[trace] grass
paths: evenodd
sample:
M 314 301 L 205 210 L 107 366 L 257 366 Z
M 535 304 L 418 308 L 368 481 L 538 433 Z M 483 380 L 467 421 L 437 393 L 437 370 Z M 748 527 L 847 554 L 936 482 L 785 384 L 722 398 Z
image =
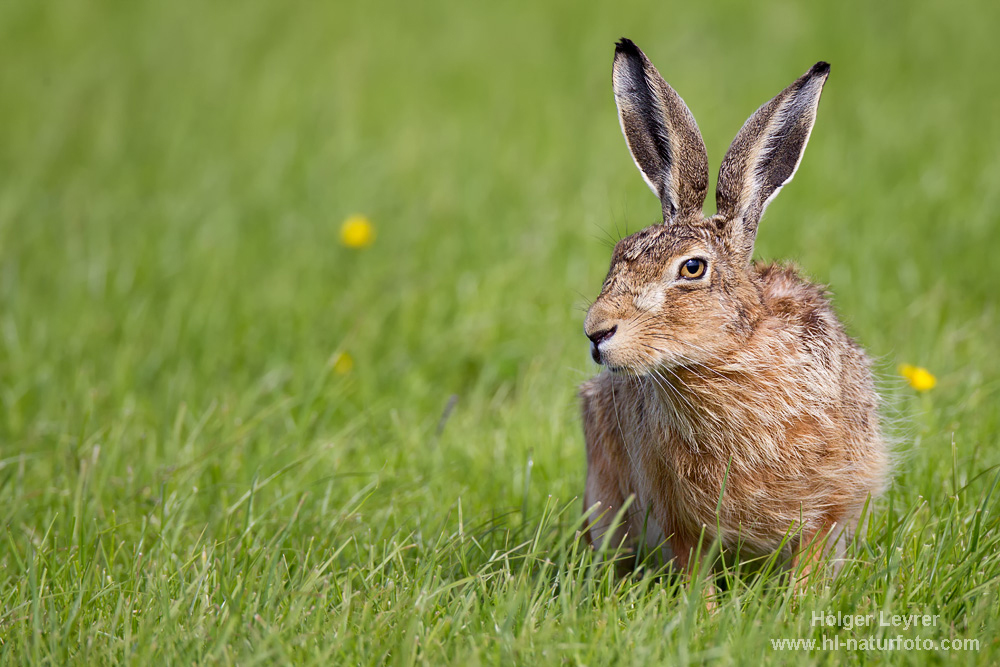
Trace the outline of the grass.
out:
M 996 4 L 987 2 L 705 3 L 230 3 L 13 0 L 0 4 L 0 515 L 0 656 L 4 663 L 627 664 L 758 661 L 995 663 L 1000 657 L 1000 476 L 999 268 L 1000 141 Z M 696 586 L 659 578 L 616 580 L 577 540 L 585 465 L 574 387 L 595 372 L 580 328 L 607 267 L 610 240 L 657 220 L 659 208 L 632 165 L 618 130 L 610 89 L 611 45 L 623 34 L 640 43 L 686 100 L 701 124 L 713 169 L 748 113 L 821 58 L 834 64 L 807 157 L 762 222 L 757 256 L 796 259 L 813 278 L 831 284 L 841 316 L 879 362 L 900 469 L 843 576 L 796 597 L 780 577 L 733 577 L 710 613 Z M 974 651 L 775 651 L 770 639 L 868 636 L 812 623 L 814 611 L 941 615 L 922 638 L 979 640 Z M 355 212 L 369 216 L 379 236 L 367 250 L 341 247 L 338 226 Z M 918 396 L 896 375 L 899 362 L 925 366 L 938 376 L 937 388 Z M 873 627 L 876 637 L 919 634 Z

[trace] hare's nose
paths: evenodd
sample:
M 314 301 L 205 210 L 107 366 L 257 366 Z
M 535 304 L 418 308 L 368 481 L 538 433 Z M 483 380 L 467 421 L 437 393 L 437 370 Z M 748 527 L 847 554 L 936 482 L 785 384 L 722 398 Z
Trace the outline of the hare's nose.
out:
M 588 334 L 588 338 L 592 341 L 591 352 L 592 356 L 595 362 L 599 364 L 601 363 L 601 355 L 599 347 L 601 343 L 611 338 L 617 330 L 617 325 L 610 328 L 594 332 L 595 333 Z

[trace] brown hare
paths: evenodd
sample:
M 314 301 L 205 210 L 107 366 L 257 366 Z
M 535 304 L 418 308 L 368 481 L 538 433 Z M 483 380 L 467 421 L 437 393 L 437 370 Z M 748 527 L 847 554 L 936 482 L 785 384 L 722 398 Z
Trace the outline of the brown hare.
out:
M 792 266 L 751 262 L 758 224 L 769 202 L 795 173 L 812 130 L 829 65 L 821 61 L 747 119 L 722 161 L 717 188 L 717 215 L 706 217 L 702 210 L 708 184 L 707 153 L 690 110 L 635 44 L 624 38 L 616 46 L 612 83 L 622 130 L 635 163 L 661 202 L 664 220 L 617 242 L 601 292 L 587 313 L 585 328 L 593 357 L 605 370 L 580 388 L 588 464 L 584 502 L 594 521 L 588 533 L 593 545 L 634 546 L 641 535 L 681 568 L 691 568 L 699 540 L 719 540 L 725 549 L 757 555 L 784 554 L 807 570 L 824 549 L 839 553 L 855 529 L 867 500 L 882 491 L 888 475 L 888 452 L 880 430 L 879 405 L 868 357 L 838 321 L 824 288 L 804 280 Z

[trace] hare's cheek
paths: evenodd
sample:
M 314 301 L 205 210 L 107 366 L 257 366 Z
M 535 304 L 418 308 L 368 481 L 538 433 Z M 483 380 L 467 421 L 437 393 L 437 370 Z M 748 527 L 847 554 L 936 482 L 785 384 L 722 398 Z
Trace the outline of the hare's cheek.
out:
M 633 304 L 637 310 L 647 312 L 654 312 L 659 310 L 663 305 L 665 298 L 664 291 L 660 288 L 654 286 L 650 286 L 645 289 L 636 296 L 633 300 Z

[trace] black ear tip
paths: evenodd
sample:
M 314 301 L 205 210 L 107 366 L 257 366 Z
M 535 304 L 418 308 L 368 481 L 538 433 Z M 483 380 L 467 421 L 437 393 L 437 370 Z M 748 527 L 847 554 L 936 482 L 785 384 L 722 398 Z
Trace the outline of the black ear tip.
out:
M 811 75 L 827 75 L 830 71 L 831 67 L 829 63 L 824 61 L 820 61 L 815 64 L 811 69 L 809 73 Z
M 623 37 L 616 43 L 616 47 L 615 49 L 616 55 L 623 53 L 627 55 L 638 55 L 641 53 L 637 46 L 628 38 Z

